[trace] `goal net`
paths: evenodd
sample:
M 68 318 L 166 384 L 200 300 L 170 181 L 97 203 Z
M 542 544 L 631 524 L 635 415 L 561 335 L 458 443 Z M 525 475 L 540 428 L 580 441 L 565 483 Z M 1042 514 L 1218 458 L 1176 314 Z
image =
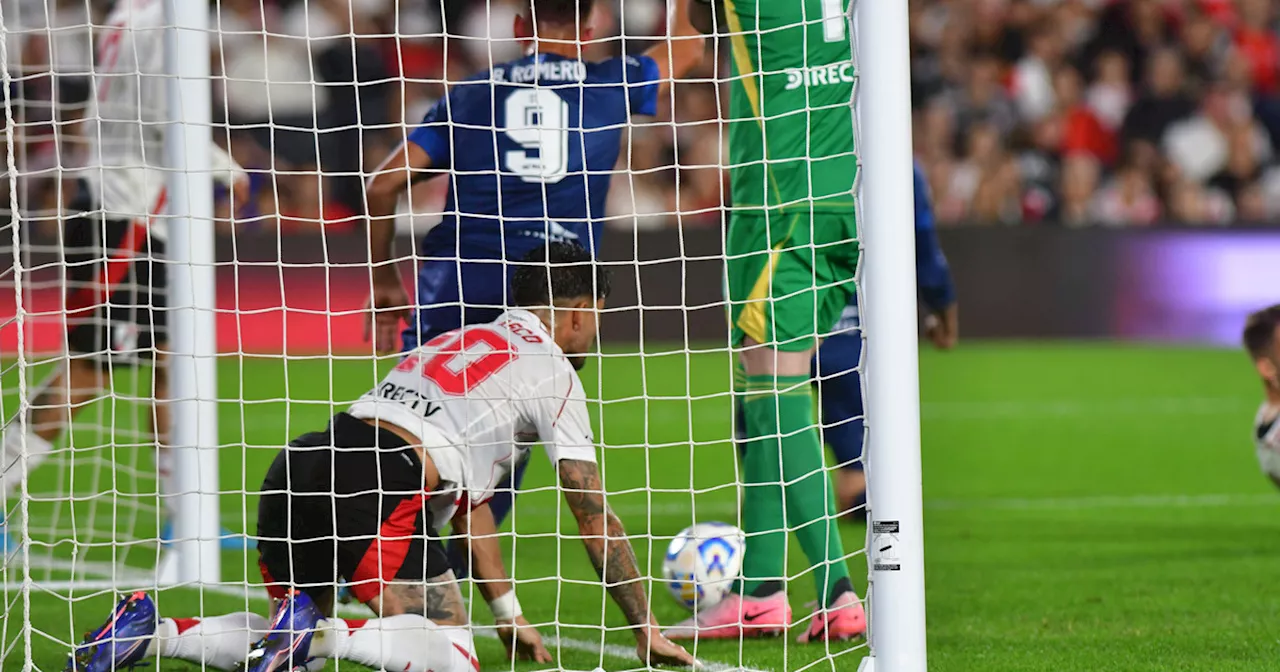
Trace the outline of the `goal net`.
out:
M 726 268 L 739 259 L 727 246 L 730 220 L 752 207 L 730 181 L 809 162 L 823 138 L 809 132 L 783 161 L 765 151 L 743 167 L 728 124 L 755 123 L 764 137 L 789 121 L 757 108 L 761 91 L 798 91 L 804 103 L 783 116 L 798 124 L 878 91 L 907 100 L 891 57 L 874 85 L 852 58 L 753 72 L 767 41 L 790 29 L 828 42 L 857 43 L 848 0 L 807 0 L 794 24 L 771 28 L 745 21 L 765 0 L 717 1 L 716 36 L 674 83 L 640 95 L 626 63 L 676 64 L 678 9 L 705 7 L 701 0 L 595 0 L 582 61 L 623 63 L 614 87 L 629 86 L 620 123 L 605 96 L 587 100 L 582 92 L 611 83 L 590 74 L 574 94 L 540 86 L 540 68 L 489 127 L 428 114 L 468 79 L 525 57 L 523 0 L 0 0 L 0 66 L 4 79 L 4 173 L 0 183 L 0 530 L 0 669 L 55 670 L 124 595 L 147 590 L 162 617 L 200 618 L 233 612 L 271 613 L 256 546 L 259 493 L 270 462 L 291 439 L 323 428 L 400 362 L 401 342 L 376 355 L 366 331 L 376 249 L 367 217 L 376 207 L 366 182 L 427 115 L 459 137 L 489 138 L 449 151 L 496 156 L 488 173 L 536 195 L 565 179 L 583 181 L 586 219 L 547 223 L 544 235 L 580 241 L 613 271 L 613 284 L 593 356 L 582 371 L 608 504 L 626 526 L 655 619 L 667 626 L 693 616 L 681 598 L 704 600 L 726 582 L 711 552 L 686 584 L 663 570 L 674 540 L 695 523 L 724 522 L 759 536 L 806 527 L 794 516 L 772 530 L 752 531 L 744 507 L 743 422 L 734 415 L 744 392 L 730 328 Z M 838 335 L 846 352 L 813 372 L 814 430 L 822 440 L 857 444 L 826 452 L 825 466 L 775 480 L 776 490 L 817 482 L 835 499 L 843 472 L 869 464 L 871 509 L 857 493 L 815 521 L 840 539 L 856 597 L 870 612 L 872 638 L 797 645 L 812 623 L 819 582 L 797 537 L 779 547 L 794 625 L 778 639 L 701 639 L 685 645 L 710 670 L 850 670 L 880 659 L 882 669 L 923 670 L 923 596 L 914 346 L 862 347 L 914 332 L 909 228 L 866 230 L 806 245 L 803 255 L 881 246 L 884 261 L 863 259 L 861 274 L 880 294 L 864 295 L 862 315 L 880 321 L 858 331 L 855 309 L 813 315 L 820 337 Z M 518 483 L 497 488 L 515 502 L 499 528 L 503 562 L 554 663 L 509 662 L 476 582 L 460 581 L 484 669 L 642 670 L 630 627 L 593 570 L 551 464 L 535 453 Z M 499 306 L 457 290 L 464 271 L 429 237 L 451 227 L 453 256 L 470 256 L 460 169 L 436 164 L 399 190 L 390 266 L 402 273 L 411 304 L 491 316 Z M 859 222 L 910 220 L 909 114 L 891 106 L 853 115 L 883 133 L 873 144 L 833 153 L 860 160 L 841 197 L 878 184 L 883 198 L 859 204 Z M 859 20 L 881 26 L 880 49 L 906 54 L 905 3 L 886 0 Z M 810 185 L 807 195 L 765 197 L 771 209 L 818 211 L 833 194 Z M 616 134 L 617 161 L 597 166 L 600 143 L 590 133 Z M 907 370 L 911 383 L 883 383 L 862 373 Z M 512 201 L 495 192 L 494 221 L 511 221 Z M 868 156 L 882 157 L 887 178 L 866 179 Z M 337 606 L 339 616 L 370 617 L 369 610 L 354 601 Z M 160 669 L 202 669 L 200 661 L 163 660 Z M 832 174 L 818 166 L 804 180 L 828 183 Z M 488 90 L 518 79 L 509 67 L 500 82 L 490 74 Z M 852 279 L 814 277 L 820 291 Z M 573 100 L 559 112 L 544 96 Z M 850 92 L 833 103 L 825 86 Z M 879 435 L 896 451 L 875 452 Z M 410 315 L 408 332 L 425 328 Z

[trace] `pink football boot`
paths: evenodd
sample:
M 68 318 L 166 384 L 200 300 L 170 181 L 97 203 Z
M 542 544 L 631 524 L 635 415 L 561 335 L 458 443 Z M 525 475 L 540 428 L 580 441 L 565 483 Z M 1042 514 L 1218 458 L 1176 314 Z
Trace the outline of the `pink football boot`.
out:
M 846 591 L 828 608 L 818 608 L 814 611 L 811 622 L 805 633 L 799 636 L 798 642 L 803 643 L 822 641 L 843 641 L 866 635 L 867 621 L 863 605 L 854 591 Z
M 744 597 L 731 592 L 718 604 L 666 630 L 664 634 L 671 640 L 710 639 L 733 639 L 782 635 L 791 622 L 792 612 L 784 592 L 780 591 L 766 598 Z

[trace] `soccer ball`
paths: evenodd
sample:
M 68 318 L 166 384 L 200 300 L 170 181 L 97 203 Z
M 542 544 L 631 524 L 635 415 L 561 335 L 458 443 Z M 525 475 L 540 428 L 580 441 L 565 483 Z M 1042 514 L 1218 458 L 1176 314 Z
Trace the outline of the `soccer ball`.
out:
M 733 587 L 741 572 L 745 541 L 745 534 L 735 526 L 719 522 L 698 523 L 684 530 L 671 541 L 663 565 L 664 580 L 674 599 L 689 610 L 701 610 L 718 604 Z

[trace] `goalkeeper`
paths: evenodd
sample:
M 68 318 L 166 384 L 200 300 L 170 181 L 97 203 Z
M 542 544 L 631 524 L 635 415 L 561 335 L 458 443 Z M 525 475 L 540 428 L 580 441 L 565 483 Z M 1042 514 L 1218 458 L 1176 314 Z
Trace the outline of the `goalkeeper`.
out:
M 159 619 L 153 601 L 142 592 L 126 598 L 71 656 L 74 671 L 95 672 L 127 668 L 156 656 L 171 656 L 225 670 L 248 659 L 249 672 L 291 670 L 323 658 L 345 659 L 378 669 L 412 672 L 472 672 L 479 669 L 460 591 L 439 540 L 439 528 L 451 519 L 468 540 L 474 575 L 510 652 L 543 663 L 552 661 L 537 631 L 523 618 L 513 582 L 505 575 L 496 529 L 487 504 L 498 485 L 539 439 L 553 464 L 591 562 L 633 630 L 640 660 L 647 664 L 695 665 L 693 657 L 662 635 L 648 605 L 646 583 L 622 525 L 605 504 L 583 387 L 577 373 L 594 347 L 599 313 L 610 288 L 607 274 L 578 244 L 554 243 L 530 253 L 514 272 L 512 299 L 519 308 L 504 312 L 495 321 L 450 332 L 414 350 L 377 385 L 321 431 L 301 436 L 278 454 L 264 482 L 258 517 L 260 564 L 269 592 L 279 600 L 267 634 L 250 648 L 250 632 L 267 629 L 263 618 L 243 613 L 205 619 Z M 331 616 L 337 573 L 380 618 L 354 621 Z
M 848 639 L 866 633 L 866 613 L 851 584 L 813 413 L 809 366 L 820 337 L 829 333 L 853 294 L 858 251 L 853 190 L 858 165 L 854 150 L 852 107 L 854 72 L 845 8 L 823 0 L 723 0 L 722 25 L 729 31 L 732 63 L 728 130 L 732 209 L 725 248 L 732 337 L 746 375 L 741 382 L 747 444 L 743 464 L 743 525 L 747 538 L 740 591 L 667 632 L 673 638 L 735 638 L 782 634 L 791 623 L 791 610 L 785 590 L 788 530 L 794 530 L 816 583 L 819 604 L 799 642 Z M 700 0 L 701 11 L 694 23 L 705 30 L 713 27 L 712 0 Z
M 855 296 L 843 312 L 831 334 L 823 340 L 811 364 L 811 371 L 820 402 L 824 438 L 835 457 L 838 467 L 835 478 L 837 509 L 841 515 L 849 514 L 865 504 L 866 482 L 862 458 L 864 435 L 864 410 L 859 369 L 863 344 L 860 329 L 860 313 Z M 925 334 L 937 348 L 944 350 L 954 347 L 958 339 L 958 306 L 947 260 L 938 243 L 928 185 L 922 170 L 916 164 L 914 171 L 916 269 L 920 298 L 929 312 Z M 739 449 L 745 449 L 745 419 L 738 403 L 736 424 Z

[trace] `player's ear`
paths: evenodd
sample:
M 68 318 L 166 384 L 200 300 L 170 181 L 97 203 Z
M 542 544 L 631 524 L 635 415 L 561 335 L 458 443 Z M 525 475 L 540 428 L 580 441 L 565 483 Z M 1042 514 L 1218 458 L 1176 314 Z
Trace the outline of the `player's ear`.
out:
M 571 306 L 572 312 L 573 327 L 575 331 L 583 331 L 586 327 L 587 312 L 593 307 L 593 302 L 586 298 L 582 298 L 573 302 Z
M 532 39 L 534 36 L 534 28 L 530 19 L 521 13 L 517 13 L 513 20 L 513 33 L 516 38 L 522 40 Z
M 1277 366 L 1270 358 L 1264 357 L 1255 358 L 1255 365 L 1260 376 L 1265 380 L 1274 383 L 1278 380 L 1278 375 L 1280 375 L 1280 370 Z
M 584 25 L 581 30 L 579 42 L 588 43 L 594 38 L 594 27 L 590 25 Z

